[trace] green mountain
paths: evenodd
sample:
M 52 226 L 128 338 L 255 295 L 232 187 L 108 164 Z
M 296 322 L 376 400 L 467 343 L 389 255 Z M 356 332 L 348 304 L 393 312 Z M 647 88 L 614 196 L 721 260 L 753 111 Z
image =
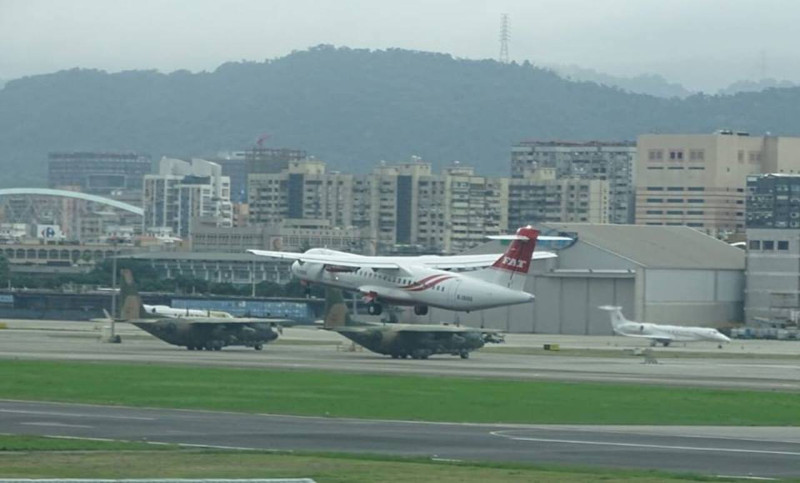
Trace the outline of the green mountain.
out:
M 683 99 L 662 99 L 587 82 L 572 82 L 530 64 L 503 64 L 490 60 L 462 60 L 447 55 L 394 49 L 377 51 L 322 46 L 264 62 L 226 63 L 213 72 L 191 73 L 183 70 L 167 74 L 151 71 L 132 71 L 110 74 L 102 71 L 77 69 L 9 81 L 0 92 L 0 165 L 6 174 L 0 180 L 3 187 L 44 185 L 48 152 L 71 150 L 137 151 L 159 156 L 208 156 L 221 150 L 248 149 L 263 132 L 271 134 L 266 146 L 301 148 L 328 162 L 333 169 L 364 173 L 381 160 L 399 161 L 416 154 L 438 166 L 457 160 L 476 167 L 481 174 L 507 175 L 511 145 L 525 139 L 613 140 L 632 139 L 645 132 L 707 133 L 719 128 L 788 135 L 800 133 L 800 88 L 770 89 L 763 92 L 721 96 L 694 95 Z

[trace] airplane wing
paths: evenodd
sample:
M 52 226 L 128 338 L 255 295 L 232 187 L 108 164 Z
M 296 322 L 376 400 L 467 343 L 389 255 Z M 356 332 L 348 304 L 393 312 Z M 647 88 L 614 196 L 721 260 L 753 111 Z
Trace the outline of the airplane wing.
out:
M 357 268 L 390 269 L 399 269 L 400 265 L 398 263 L 381 259 L 374 259 L 377 257 L 357 256 L 342 257 L 333 255 L 326 255 L 260 250 L 255 250 L 251 249 L 246 251 L 256 255 L 280 259 L 293 260 L 312 263 L 317 263 L 334 266 Z
M 137 324 L 153 324 L 164 321 L 180 321 L 192 326 L 238 325 L 246 325 L 256 323 L 263 323 L 287 326 L 298 323 L 294 319 L 274 318 L 225 318 L 209 317 L 195 318 L 173 317 L 164 317 L 156 319 L 141 319 L 123 320 L 126 322 Z
M 498 253 L 495 254 L 458 255 L 437 257 L 420 257 L 418 262 L 428 267 L 445 270 L 449 269 L 470 268 L 477 268 L 488 267 L 495 263 L 502 254 Z M 544 251 L 533 251 L 532 260 L 555 258 L 558 256 L 556 253 Z
M 359 292 L 368 297 L 384 299 L 385 300 L 399 302 L 409 302 L 413 301 L 413 297 L 408 291 L 391 287 L 372 285 L 362 285 L 357 288 Z

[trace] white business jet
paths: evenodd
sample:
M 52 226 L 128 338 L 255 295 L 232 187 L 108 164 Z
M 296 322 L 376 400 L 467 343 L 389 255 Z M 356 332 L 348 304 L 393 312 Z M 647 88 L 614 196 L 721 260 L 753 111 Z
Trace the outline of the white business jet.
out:
M 153 305 L 143 304 L 144 310 L 147 314 L 173 318 L 205 318 L 209 317 L 228 318 L 234 318 L 229 312 L 219 311 L 196 309 L 191 309 L 187 308 L 183 309 L 170 307 L 165 305 Z
M 609 312 L 612 328 L 615 333 L 626 336 L 650 339 L 652 347 L 659 343 L 666 347 L 672 342 L 688 342 L 701 341 L 730 342 L 729 338 L 714 328 L 665 325 L 631 321 L 627 320 L 622 314 L 621 307 L 615 306 L 600 306 L 599 308 Z
M 430 306 L 457 311 L 467 311 L 532 302 L 535 296 L 522 290 L 531 260 L 557 257 L 553 252 L 534 252 L 537 239 L 561 241 L 571 239 L 562 237 L 539 237 L 539 232 L 530 227 L 519 228 L 515 235 L 494 236 L 489 238 L 511 241 L 504 254 L 437 256 L 364 256 L 321 248 L 314 248 L 302 253 L 255 250 L 247 250 L 253 254 L 281 259 L 295 260 L 290 270 L 302 281 L 359 292 L 369 300 L 368 313 L 378 316 L 382 311 L 381 301 L 396 305 L 412 305 L 416 315 L 426 315 Z M 458 273 L 449 270 L 472 270 Z

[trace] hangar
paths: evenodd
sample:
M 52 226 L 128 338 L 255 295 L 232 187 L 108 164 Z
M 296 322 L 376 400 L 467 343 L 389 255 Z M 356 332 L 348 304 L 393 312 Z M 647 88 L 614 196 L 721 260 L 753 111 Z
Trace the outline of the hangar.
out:
M 535 303 L 459 314 L 432 308 L 429 314 L 430 321 L 459 321 L 467 325 L 501 329 L 509 332 L 528 333 L 607 335 L 612 333 L 607 314 L 596 307 L 600 305 L 620 305 L 628 318 L 645 322 L 719 327 L 742 322 L 743 316 L 745 252 L 690 227 L 632 225 L 554 223 L 537 225 L 543 234 L 566 234 L 577 239 L 572 245 L 558 251 L 559 258 L 535 261 L 525 283 L 525 290 L 536 295 Z M 497 240 L 475 248 L 471 253 L 498 253 L 504 250 Z

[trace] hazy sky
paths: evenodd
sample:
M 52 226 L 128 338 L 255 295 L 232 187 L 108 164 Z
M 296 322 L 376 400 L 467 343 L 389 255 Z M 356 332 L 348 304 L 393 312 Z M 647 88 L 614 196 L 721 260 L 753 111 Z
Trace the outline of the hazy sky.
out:
M 656 73 L 692 89 L 716 90 L 736 80 L 769 77 L 800 82 L 800 0 L 337 0 L 0 0 L 0 80 L 78 67 L 109 70 L 156 69 L 167 72 L 183 68 L 193 71 L 212 70 L 225 61 L 272 59 L 319 44 L 377 49 L 391 47 L 442 52 L 465 58 L 498 58 L 499 51 L 500 13 L 510 13 L 511 39 L 509 49 L 511 60 L 528 60 L 536 64 L 573 64 L 617 75 Z

